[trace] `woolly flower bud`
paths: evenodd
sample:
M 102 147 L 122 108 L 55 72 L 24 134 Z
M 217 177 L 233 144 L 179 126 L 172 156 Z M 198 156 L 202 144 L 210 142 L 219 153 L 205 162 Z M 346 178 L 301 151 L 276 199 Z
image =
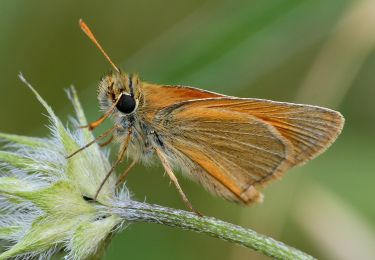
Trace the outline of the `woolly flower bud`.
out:
M 103 252 L 111 234 L 120 229 L 124 220 L 111 212 L 114 205 L 125 202 L 129 200 L 128 192 L 125 187 L 119 192 L 115 192 L 115 179 L 112 175 L 104 185 L 95 203 L 92 199 L 110 167 L 107 155 L 100 150 L 98 145 L 93 145 L 69 159 L 65 157 L 95 138 L 88 130 L 78 129 L 77 125 L 87 125 L 83 111 L 73 88 L 67 92 L 73 104 L 77 118 L 73 122 L 75 126 L 72 131 L 68 130 L 56 116 L 51 108 L 21 75 L 21 79 L 34 93 L 39 101 L 47 111 L 51 122 L 50 129 L 53 135 L 48 138 L 35 138 L 5 134 L 0 134 L 1 141 L 6 142 L 7 151 L 0 151 L 0 240 L 4 246 L 5 251 L 0 254 L 0 259 L 14 258 L 34 258 L 47 259 L 57 252 L 65 252 L 65 259 L 84 259 L 90 257 L 97 257 Z

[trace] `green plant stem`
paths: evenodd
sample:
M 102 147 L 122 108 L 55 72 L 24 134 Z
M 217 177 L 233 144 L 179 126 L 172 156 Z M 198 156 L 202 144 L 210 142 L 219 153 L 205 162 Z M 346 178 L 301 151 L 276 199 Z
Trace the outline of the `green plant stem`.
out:
M 303 252 L 271 238 L 260 234 L 254 231 L 210 217 L 202 217 L 190 212 L 134 201 L 129 201 L 125 203 L 121 202 L 113 212 L 117 214 L 129 222 L 144 222 L 155 223 L 197 232 L 202 233 L 250 248 L 263 254 L 278 259 L 316 259 L 311 256 Z

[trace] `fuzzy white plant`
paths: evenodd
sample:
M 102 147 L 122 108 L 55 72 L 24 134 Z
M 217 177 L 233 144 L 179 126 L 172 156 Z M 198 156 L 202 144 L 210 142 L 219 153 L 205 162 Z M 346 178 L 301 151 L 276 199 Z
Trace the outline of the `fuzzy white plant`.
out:
M 37 256 L 44 259 L 48 258 L 57 251 L 66 251 L 65 259 L 82 259 L 99 254 L 107 238 L 124 223 L 122 218 L 108 213 L 110 208 L 118 201 L 125 201 L 130 198 L 125 187 L 119 193 L 115 192 L 115 179 L 112 175 L 104 186 L 97 199 L 98 203 L 94 203 L 86 198 L 93 198 L 100 184 L 110 167 L 107 155 L 102 152 L 96 144 L 67 160 L 64 157 L 95 138 L 88 130 L 80 129 L 76 126 L 87 124 L 85 117 L 73 87 L 67 92 L 75 109 L 76 117 L 73 121 L 73 129 L 78 129 L 70 131 L 64 126 L 44 100 L 21 75 L 20 77 L 34 93 L 39 101 L 47 110 L 51 123 L 49 127 L 52 134 L 50 138 L 35 138 L 5 134 L 0 134 L 1 140 L 6 143 L 7 151 L 0 151 L 0 239 L 5 246 L 6 251 L 0 254 L 0 259 L 5 259 L 11 257 L 31 258 Z
M 202 233 L 250 248 L 277 259 L 314 259 L 310 256 L 273 239 L 244 228 L 212 218 L 198 216 L 193 213 L 131 200 L 126 186 L 117 191 L 115 187 L 116 180 L 113 174 L 104 185 L 96 201 L 92 200 L 100 184 L 111 167 L 107 155 L 95 144 L 67 160 L 65 157 L 95 138 L 87 129 L 79 129 L 78 126 L 88 124 L 73 87 L 68 91 L 68 95 L 75 109 L 77 119 L 73 119 L 73 131 L 66 128 L 48 105 L 26 80 L 20 75 L 21 80 L 30 88 L 47 111 L 51 122 L 49 127 L 52 134 L 50 138 L 36 138 L 0 133 L 0 140 L 5 143 L 5 150 L 0 150 L 0 242 L 4 249 L 0 256 L 0 260 L 9 258 L 22 259 L 49 259 L 57 252 L 64 254 L 64 259 L 100 259 L 109 243 L 112 234 L 120 230 L 126 224 L 134 222 L 150 222 Z

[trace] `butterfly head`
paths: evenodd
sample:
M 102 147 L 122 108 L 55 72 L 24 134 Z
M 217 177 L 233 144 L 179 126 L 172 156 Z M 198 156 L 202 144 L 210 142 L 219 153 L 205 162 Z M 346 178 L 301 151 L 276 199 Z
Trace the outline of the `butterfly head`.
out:
M 109 111 L 114 105 L 116 110 L 121 114 L 119 115 L 126 115 L 134 113 L 137 109 L 139 105 L 141 96 L 141 82 L 138 76 L 134 74 L 128 74 L 121 72 L 114 71 L 103 77 L 98 87 L 98 98 L 100 106 L 103 111 Z
M 109 63 L 113 67 L 114 71 L 103 77 L 98 87 L 98 97 L 101 108 L 105 113 L 115 108 L 112 112 L 120 112 L 115 114 L 124 115 L 132 114 L 138 107 L 140 96 L 140 88 L 141 82 L 137 75 L 123 73 L 115 64 L 104 50 L 95 37 L 93 33 L 84 21 L 80 18 L 79 23 L 80 27 L 83 31 L 102 53 Z

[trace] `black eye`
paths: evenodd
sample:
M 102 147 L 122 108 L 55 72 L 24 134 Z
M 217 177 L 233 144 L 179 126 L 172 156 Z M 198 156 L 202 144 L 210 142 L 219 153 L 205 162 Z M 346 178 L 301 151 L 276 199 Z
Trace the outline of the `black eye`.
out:
M 124 94 L 123 94 L 117 104 L 116 107 L 118 110 L 126 114 L 133 112 L 136 106 L 136 102 L 133 96 L 128 95 Z

